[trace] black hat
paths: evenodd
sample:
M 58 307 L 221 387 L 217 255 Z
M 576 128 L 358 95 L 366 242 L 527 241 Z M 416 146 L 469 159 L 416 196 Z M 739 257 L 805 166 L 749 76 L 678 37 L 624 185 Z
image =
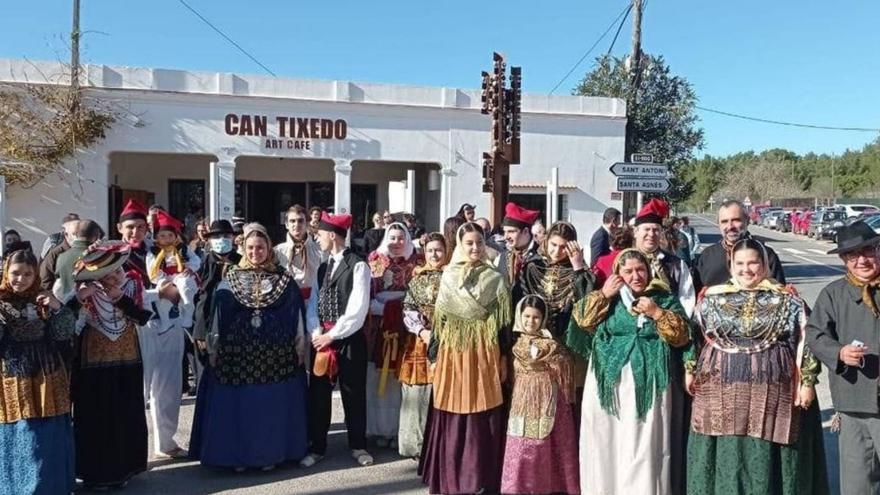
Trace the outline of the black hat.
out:
M 228 220 L 222 219 L 220 220 L 216 220 L 211 223 L 208 231 L 204 236 L 209 237 L 225 235 L 236 235 L 231 224 Z
M 880 236 L 868 225 L 863 221 L 857 221 L 850 225 L 839 229 L 837 235 L 837 247 L 826 254 L 843 254 L 859 250 L 864 247 L 876 244 L 880 241 Z

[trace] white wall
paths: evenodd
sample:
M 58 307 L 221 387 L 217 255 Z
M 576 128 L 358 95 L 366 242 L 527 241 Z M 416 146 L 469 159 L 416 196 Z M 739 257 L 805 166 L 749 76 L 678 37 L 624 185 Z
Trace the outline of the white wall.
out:
M 69 210 L 105 223 L 107 216 L 107 186 L 116 180 L 116 167 L 126 170 L 123 187 L 154 190 L 160 203 L 167 202 L 167 178 L 207 178 L 206 157 L 237 156 L 236 178 L 250 180 L 334 180 L 328 159 L 353 159 L 352 183 L 379 183 L 379 204 L 387 199 L 387 180 L 404 180 L 406 166 L 360 167 L 358 160 L 433 163 L 453 171 L 448 212 L 426 204 L 424 218 L 451 215 L 462 202 L 476 203 L 481 212 L 488 211 L 489 197 L 481 192 L 481 153 L 489 147 L 489 117 L 479 113 L 479 92 L 474 90 L 280 79 L 254 76 L 98 66 L 88 66 L 89 79 L 104 89 L 90 89 L 89 94 L 111 104 L 120 115 L 103 142 L 79 155 L 62 177 L 49 177 L 32 189 L 10 187 L 6 221 L 27 239 L 42 241 L 45 234 L 57 230 L 60 219 Z M 572 221 L 582 230 L 593 230 L 606 206 L 620 207 L 620 201 L 611 201 L 610 192 L 617 186 L 607 167 L 624 157 L 625 107 L 621 100 L 564 96 L 525 95 L 523 99 L 522 163 L 511 168 L 511 183 L 545 183 L 553 166 L 560 167 L 560 184 L 578 187 L 568 193 Z M 265 150 L 263 138 L 225 135 L 224 118 L 227 113 L 268 115 L 271 135 L 276 115 L 344 119 L 348 121 L 348 138 L 344 142 L 314 140 L 312 150 Z M 0 81 L 15 82 L 39 80 L 39 74 L 23 61 L 0 60 Z M 199 155 L 159 162 L 130 156 L 108 168 L 111 152 Z M 427 193 L 425 169 L 416 173 L 421 188 L 439 204 L 439 192 Z M 60 66 L 42 63 L 37 66 L 51 78 L 53 69 L 60 74 Z M 317 161 L 276 161 L 253 157 L 293 157 Z

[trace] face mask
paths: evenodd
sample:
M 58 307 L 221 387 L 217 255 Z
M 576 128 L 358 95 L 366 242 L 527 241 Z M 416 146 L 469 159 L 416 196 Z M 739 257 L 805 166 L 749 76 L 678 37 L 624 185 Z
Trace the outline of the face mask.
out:
M 233 243 L 232 239 L 227 238 L 214 238 L 210 239 L 210 246 L 212 251 L 219 254 L 224 254 L 232 251 Z

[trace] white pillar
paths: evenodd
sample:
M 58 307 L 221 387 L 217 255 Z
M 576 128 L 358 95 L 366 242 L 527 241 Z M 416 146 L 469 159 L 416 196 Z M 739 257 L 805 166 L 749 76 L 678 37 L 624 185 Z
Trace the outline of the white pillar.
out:
M 559 172 L 559 168 L 554 166 L 551 170 L 551 179 L 548 183 L 548 189 L 547 193 L 548 197 L 547 206 L 547 223 L 546 227 L 548 228 L 558 220 L 558 194 Z
M 234 158 L 229 155 L 223 155 L 223 161 L 211 162 L 209 168 L 209 216 L 212 221 L 222 219 L 231 220 L 235 212 L 235 163 Z
M 416 185 L 415 178 L 416 174 L 415 170 L 409 169 L 407 171 L 406 187 L 405 206 L 405 211 L 409 213 L 415 213 L 415 193 Z
M 452 194 L 452 182 L 453 178 L 456 174 L 455 171 L 450 168 L 443 168 L 440 170 L 441 178 L 440 202 L 439 215 L 440 213 L 439 225 L 442 227 L 446 219 L 453 215 Z
M 351 160 L 343 159 L 334 159 L 335 164 L 334 168 L 335 176 L 334 203 L 334 212 L 337 214 L 351 214 L 351 175 L 352 171 Z

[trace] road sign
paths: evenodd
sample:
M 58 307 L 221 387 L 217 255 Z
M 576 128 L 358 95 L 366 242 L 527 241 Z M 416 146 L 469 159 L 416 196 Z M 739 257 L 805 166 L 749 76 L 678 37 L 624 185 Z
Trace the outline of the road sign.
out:
M 665 164 L 643 164 L 619 162 L 611 166 L 610 170 L 616 177 L 632 177 L 655 178 L 666 178 L 668 173 L 668 166 Z
M 652 154 L 646 153 L 632 153 L 631 156 L 631 163 L 654 163 L 654 159 Z
M 617 191 L 631 191 L 657 193 L 664 193 L 668 191 L 670 187 L 669 181 L 665 178 L 624 177 L 619 177 L 617 181 Z

